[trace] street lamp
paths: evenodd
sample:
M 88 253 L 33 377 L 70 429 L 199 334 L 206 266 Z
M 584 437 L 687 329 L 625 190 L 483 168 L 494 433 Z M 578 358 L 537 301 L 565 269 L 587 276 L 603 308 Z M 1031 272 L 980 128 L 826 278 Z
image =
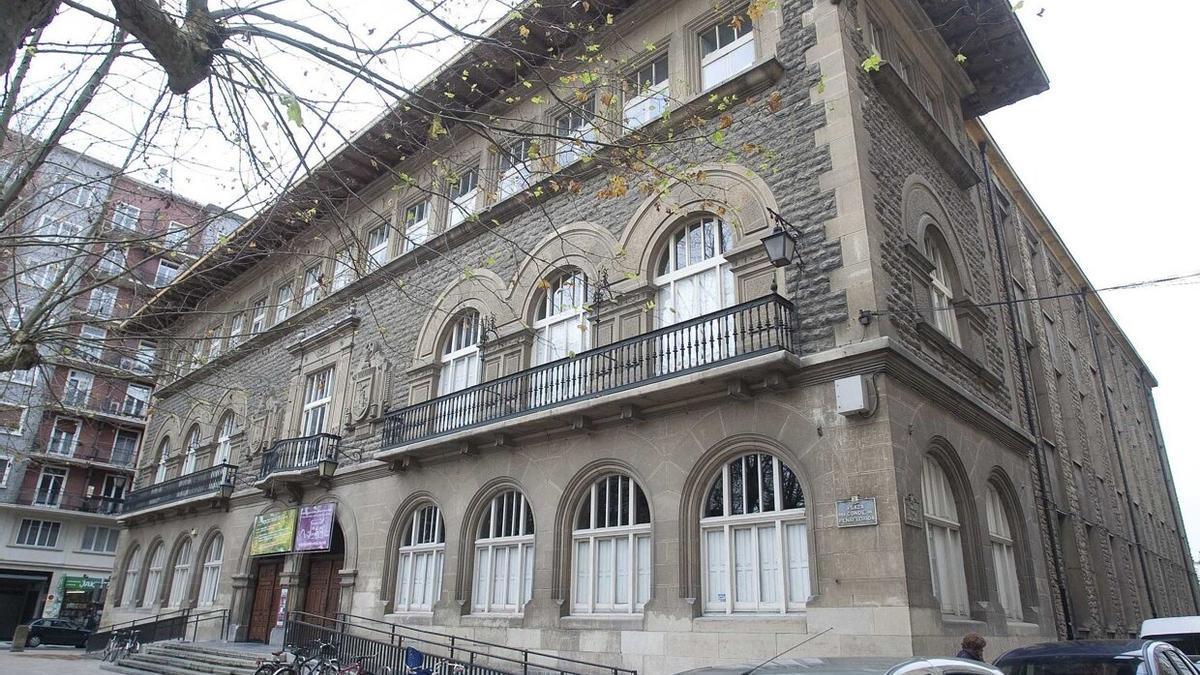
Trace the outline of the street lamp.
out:
M 797 238 L 794 227 L 789 223 L 776 211 L 772 209 L 767 210 L 775 224 L 772 233 L 762 238 L 762 244 L 769 260 L 774 267 L 785 267 L 790 264 L 802 262 L 797 253 Z

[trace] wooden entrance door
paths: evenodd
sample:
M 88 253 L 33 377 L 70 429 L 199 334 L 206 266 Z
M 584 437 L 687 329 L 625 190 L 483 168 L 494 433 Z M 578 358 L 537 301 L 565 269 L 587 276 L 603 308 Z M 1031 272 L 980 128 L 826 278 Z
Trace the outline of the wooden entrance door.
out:
M 307 587 L 305 593 L 304 610 L 308 615 L 330 618 L 334 618 L 339 609 L 340 580 L 338 573 L 343 563 L 343 556 L 338 555 L 315 557 L 310 561 L 308 573 Z
M 265 561 L 259 563 L 255 591 L 252 604 L 248 637 L 249 641 L 256 641 L 266 643 L 270 641 L 270 634 L 275 622 L 280 600 L 280 574 L 282 570 L 282 561 Z

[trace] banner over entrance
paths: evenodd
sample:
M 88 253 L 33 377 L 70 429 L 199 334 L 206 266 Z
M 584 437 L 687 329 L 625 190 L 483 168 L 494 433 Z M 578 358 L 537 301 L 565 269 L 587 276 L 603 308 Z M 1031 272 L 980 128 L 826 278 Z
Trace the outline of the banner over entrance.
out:
M 291 552 L 296 530 L 297 509 L 294 508 L 255 516 L 251 535 L 250 556 L 256 556 L 277 554 Z
M 330 549 L 332 541 L 333 528 L 335 520 L 335 503 L 323 503 L 300 507 L 294 551 L 301 552 L 325 551 Z

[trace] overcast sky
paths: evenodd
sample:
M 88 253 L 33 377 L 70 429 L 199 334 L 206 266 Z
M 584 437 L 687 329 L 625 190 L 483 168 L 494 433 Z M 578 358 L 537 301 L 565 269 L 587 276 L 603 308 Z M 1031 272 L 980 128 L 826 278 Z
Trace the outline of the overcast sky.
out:
M 1195 58 L 1192 28 L 1200 23 L 1200 2 L 1144 3 L 1110 0 L 1048 0 L 1026 3 L 1019 13 L 1051 81 L 1050 91 L 987 116 L 984 120 L 1011 162 L 1096 287 L 1200 271 L 1200 219 L 1192 198 L 1198 190 L 1200 146 L 1194 120 L 1200 96 L 1187 73 Z M 1193 554 L 1200 550 L 1200 493 L 1192 483 L 1200 478 L 1198 387 L 1200 383 L 1200 318 L 1200 285 L 1194 284 L 1108 292 L 1102 296 L 1158 380 L 1155 396 Z

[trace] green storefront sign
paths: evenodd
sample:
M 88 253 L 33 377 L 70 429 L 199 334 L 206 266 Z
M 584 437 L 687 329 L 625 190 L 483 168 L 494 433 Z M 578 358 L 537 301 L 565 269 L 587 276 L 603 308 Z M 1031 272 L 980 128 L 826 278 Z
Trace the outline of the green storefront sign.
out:
M 79 591 L 88 591 L 98 589 L 104 587 L 107 580 L 103 578 L 64 576 L 62 582 L 62 588 L 64 592 Z
M 292 550 L 295 533 L 297 509 L 293 508 L 288 510 L 258 515 L 255 518 L 251 535 L 251 555 L 256 556 L 286 553 Z

